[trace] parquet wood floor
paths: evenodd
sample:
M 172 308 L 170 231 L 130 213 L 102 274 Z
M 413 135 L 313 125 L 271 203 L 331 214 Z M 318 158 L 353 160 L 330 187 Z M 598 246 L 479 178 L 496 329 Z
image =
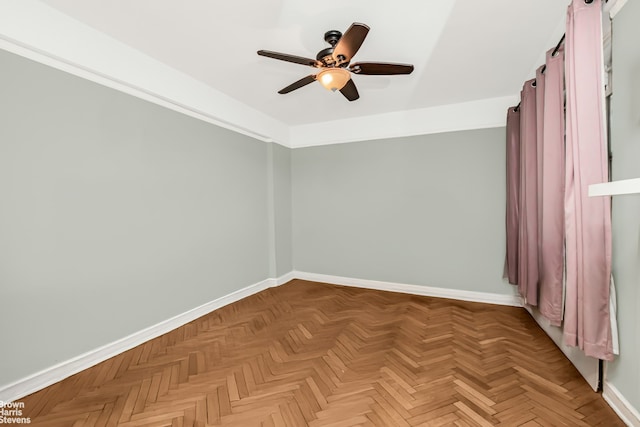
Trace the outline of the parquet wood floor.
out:
M 598 394 L 593 392 L 568 361 L 523 309 L 328 285 L 297 280 L 280 287 L 269 289 L 223 308 L 25 398 L 24 414 L 39 426 L 297 426 L 555 426 L 613 426 L 624 425 Z

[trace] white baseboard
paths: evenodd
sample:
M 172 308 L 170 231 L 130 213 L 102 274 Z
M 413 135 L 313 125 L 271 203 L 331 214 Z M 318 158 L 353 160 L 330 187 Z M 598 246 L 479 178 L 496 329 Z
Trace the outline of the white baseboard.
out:
M 0 402 L 11 402 L 58 382 L 68 377 L 159 336 L 171 331 L 215 310 L 269 288 L 281 285 L 293 279 L 294 273 L 290 272 L 278 278 L 270 278 L 246 287 L 161 322 L 120 339 L 40 371 L 7 385 L 0 385 Z
M 269 278 L 224 296 L 125 337 L 28 376 L 8 385 L 0 386 L 0 401 L 11 402 L 58 382 L 68 377 L 175 329 L 215 310 L 271 287 L 279 286 L 294 279 L 299 279 L 341 285 L 435 297 L 512 306 L 522 306 L 522 300 L 517 296 L 448 289 L 406 284 L 343 277 L 328 275 L 293 271 L 276 278 Z
M 274 280 L 274 283 L 269 287 L 279 286 L 284 284 L 296 278 L 295 273 L 295 271 L 291 271 L 281 276 L 276 279 L 268 279 L 270 280 Z
M 294 271 L 293 276 L 298 279 L 321 282 L 339 285 L 395 292 L 467 301 L 519 307 L 523 306 L 521 298 L 519 296 L 450 289 L 426 286 L 371 280 L 304 272 L 298 271 Z
M 622 395 L 618 389 L 605 380 L 603 383 L 603 390 L 602 395 L 605 400 L 627 426 L 640 427 L 640 412 L 630 404 L 626 398 Z

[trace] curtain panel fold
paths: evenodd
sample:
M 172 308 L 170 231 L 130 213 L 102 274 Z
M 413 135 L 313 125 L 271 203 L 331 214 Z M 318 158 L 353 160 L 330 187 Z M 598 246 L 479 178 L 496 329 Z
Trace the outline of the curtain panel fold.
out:
M 539 311 L 555 326 L 561 326 L 563 311 L 564 235 L 564 184 L 565 156 L 564 83 L 564 48 L 560 47 L 554 55 L 551 48 L 546 54 L 544 81 L 544 88 L 537 87 L 544 90 L 544 100 L 542 137 L 539 142 L 540 164 L 539 188 L 540 218 L 540 270 Z
M 536 107 L 536 93 L 535 78 L 525 82 L 521 94 L 520 119 L 520 177 L 518 257 L 518 289 L 526 304 L 536 306 L 538 301 L 538 210 L 537 203 L 538 199 L 537 190 L 537 130 Z
M 608 169 L 603 77 L 604 70 L 602 44 L 601 0 L 587 4 L 582 0 L 573 0 L 567 12 L 566 62 L 566 164 L 565 187 L 566 285 L 565 317 L 563 331 L 566 344 L 582 348 L 586 355 L 607 360 L 613 360 L 609 306 L 609 297 L 611 270 L 611 210 L 610 197 L 588 197 L 588 185 L 608 181 Z
M 506 182 L 507 180 L 506 195 L 507 199 L 506 214 L 506 252 L 505 275 L 511 285 L 518 285 L 518 244 L 519 222 L 520 150 L 520 110 L 515 106 L 509 108 L 507 114 L 507 124 L 506 128 L 507 140 L 506 152 L 507 162 L 506 168 L 507 172 Z

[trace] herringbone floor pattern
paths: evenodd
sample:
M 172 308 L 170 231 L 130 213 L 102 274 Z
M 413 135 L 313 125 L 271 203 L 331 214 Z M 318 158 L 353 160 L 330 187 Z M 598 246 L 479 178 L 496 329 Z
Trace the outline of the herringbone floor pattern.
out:
M 295 281 L 281 287 L 270 289 L 228 306 L 23 399 L 25 403 L 24 415 L 32 418 L 33 424 L 44 426 L 216 426 L 466 426 L 612 426 L 623 425 L 599 394 L 592 392 L 577 372 L 523 309 Z

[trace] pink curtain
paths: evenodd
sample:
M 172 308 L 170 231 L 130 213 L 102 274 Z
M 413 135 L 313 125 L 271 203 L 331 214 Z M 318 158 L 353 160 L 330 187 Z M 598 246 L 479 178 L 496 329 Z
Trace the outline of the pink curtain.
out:
M 581 0 L 574 0 L 568 8 L 566 42 L 566 77 L 567 95 L 565 208 L 566 262 L 567 274 L 564 336 L 566 344 L 580 347 L 589 356 L 609 360 L 613 359 L 609 311 L 609 291 L 611 271 L 611 222 L 609 197 L 588 198 L 587 193 L 589 184 L 606 182 L 608 178 L 604 109 L 603 66 L 601 16 L 601 0 L 594 0 L 590 5 Z
M 538 237 L 537 152 L 536 88 L 534 79 L 525 82 L 521 93 L 520 134 L 520 186 L 518 256 L 518 286 L 520 294 L 525 299 L 525 303 L 535 306 L 538 302 Z
M 539 311 L 555 326 L 561 326 L 563 311 L 564 230 L 564 187 L 565 151 L 564 135 L 565 131 L 564 110 L 564 48 L 560 46 L 554 56 L 552 48 L 546 55 L 544 78 L 537 77 L 537 90 L 544 93 L 543 99 L 542 120 L 543 124 L 538 153 L 539 165 L 539 173 L 540 253 Z
M 518 107 L 509 107 L 507 114 L 507 128 L 506 126 L 507 140 L 506 152 L 507 160 L 507 187 L 506 191 L 507 195 L 506 220 L 506 255 L 505 276 L 508 280 L 510 284 L 518 285 L 518 254 L 519 212 L 520 158 L 520 111 Z
M 536 71 L 535 88 L 536 86 L 536 135 L 537 185 L 537 215 L 538 225 L 537 229 L 538 233 L 537 237 L 538 259 L 538 306 L 539 304 L 539 294 L 540 290 L 539 285 L 541 270 L 542 256 L 540 243 L 542 238 L 542 177 L 543 155 L 544 119 L 545 97 L 545 74 L 544 76 L 545 65 L 539 67 Z

